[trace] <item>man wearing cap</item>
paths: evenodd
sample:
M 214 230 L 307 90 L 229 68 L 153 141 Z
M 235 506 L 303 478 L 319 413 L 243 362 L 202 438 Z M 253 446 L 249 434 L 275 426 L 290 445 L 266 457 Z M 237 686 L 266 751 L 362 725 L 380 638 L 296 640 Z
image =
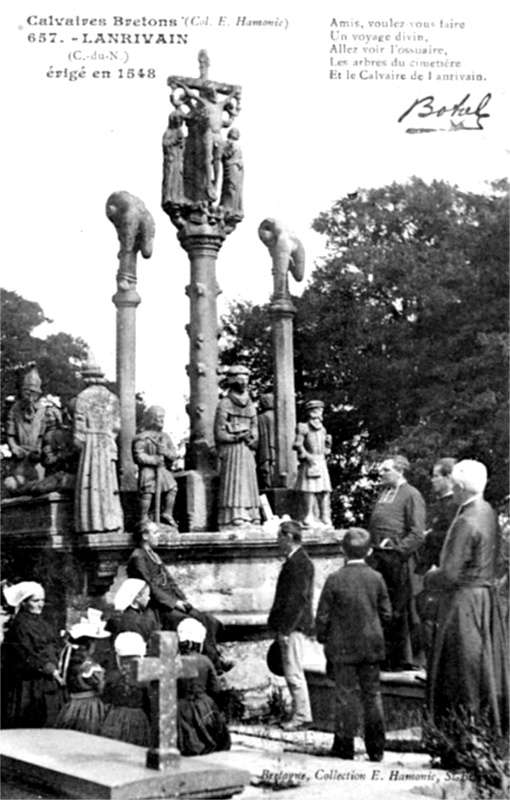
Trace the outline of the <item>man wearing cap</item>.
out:
M 258 441 L 257 413 L 248 393 L 249 370 L 242 366 L 232 366 L 228 371 L 229 393 L 220 400 L 217 408 L 214 429 L 219 458 L 220 483 L 218 498 L 218 522 L 220 530 L 247 525 L 260 525 L 259 497 L 256 470 L 255 453 Z
M 452 475 L 454 497 L 460 509 L 447 534 L 441 554 L 439 568 L 432 568 L 426 577 L 426 585 L 440 595 L 437 627 L 435 631 L 428 667 L 428 682 L 427 689 L 429 712 L 435 725 L 448 731 L 448 737 L 453 739 L 452 751 L 442 753 L 442 765 L 448 769 L 458 767 L 455 744 L 455 721 L 466 716 L 477 722 L 484 721 L 497 736 L 506 736 L 509 728 L 508 707 L 509 700 L 507 634 L 500 598 L 496 588 L 497 534 L 495 513 L 483 496 L 487 478 L 486 465 L 474 460 L 463 460 L 453 466 Z M 461 736 L 464 729 L 457 724 L 457 734 Z
M 292 719 L 282 726 L 287 730 L 296 730 L 309 728 L 312 721 L 310 702 L 303 662 L 305 637 L 311 636 L 313 629 L 312 603 L 314 575 L 314 564 L 301 546 L 302 536 L 301 526 L 297 521 L 290 520 L 282 523 L 278 531 L 278 547 L 285 560 L 278 578 L 273 604 L 268 617 L 268 627 L 276 635 L 281 651 L 283 671 L 292 699 Z
M 297 452 L 299 463 L 296 490 L 302 494 L 304 505 L 304 524 L 308 527 L 315 527 L 319 524 L 328 528 L 332 526 L 330 504 L 331 484 L 325 457 L 331 452 L 331 437 L 327 433 L 322 422 L 324 403 L 319 400 L 311 400 L 306 403 L 307 422 L 298 424 L 295 441 L 293 447 Z M 319 520 L 315 518 L 315 505 L 317 501 Z
M 58 414 L 57 410 L 51 412 L 45 406 L 42 400 L 41 379 L 35 366 L 24 375 L 20 399 L 16 401 L 8 412 L 6 429 L 7 441 L 12 454 L 13 463 L 11 473 L 11 480 L 7 479 L 6 487 L 13 490 L 27 482 L 41 479 L 45 473 L 39 465 L 41 459 L 42 443 L 49 413 Z
M 159 406 L 153 405 L 145 412 L 144 430 L 135 436 L 132 443 L 132 453 L 134 462 L 139 468 L 139 507 L 140 521 L 148 520 L 151 506 L 153 506 L 154 520 L 163 522 L 176 530 L 177 526 L 173 516 L 173 512 L 177 491 L 177 483 L 171 471 L 172 466 L 178 456 L 176 449 L 169 435 L 163 431 L 165 416 L 165 410 Z

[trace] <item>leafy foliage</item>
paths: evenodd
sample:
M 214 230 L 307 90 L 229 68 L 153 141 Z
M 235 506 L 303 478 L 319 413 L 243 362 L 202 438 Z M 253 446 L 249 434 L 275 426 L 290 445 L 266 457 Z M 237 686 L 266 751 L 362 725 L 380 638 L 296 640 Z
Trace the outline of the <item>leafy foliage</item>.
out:
M 45 340 L 34 336 L 33 331 L 44 322 L 52 322 L 45 316 L 40 304 L 25 299 L 16 293 L 1 288 L 0 292 L 1 308 L 1 333 L 0 337 L 2 368 L 2 421 L 4 421 L 10 397 L 18 395 L 20 380 L 29 366 L 36 364 L 41 378 L 43 394 L 59 397 L 64 406 L 82 387 L 79 367 L 87 355 L 87 345 L 83 340 L 62 332 L 50 335 Z
M 370 486 L 365 473 L 376 452 L 404 452 L 413 464 L 412 482 L 428 494 L 430 468 L 437 457 L 477 458 L 489 466 L 488 499 L 501 499 L 508 491 L 508 185 L 506 181 L 494 182 L 485 195 L 464 192 L 444 182 L 425 183 L 416 177 L 408 183 L 363 190 L 338 201 L 314 221 L 312 227 L 327 237 L 327 255 L 315 269 L 302 297 L 293 299 L 297 308 L 294 343 L 298 405 L 313 395 L 323 398 L 328 408 L 324 421 L 334 440 L 331 468 L 337 493 L 336 523 L 348 513 L 359 520 Z M 235 305 L 226 320 L 228 335 L 222 344 L 225 364 L 241 357 L 256 373 L 255 386 L 271 385 L 269 306 Z M 349 495 L 352 509 L 345 509 L 345 496 Z M 362 494 L 353 496 L 353 486 Z
M 502 736 L 495 731 L 494 726 L 485 718 L 477 719 L 465 712 L 451 714 L 439 728 L 429 721 L 425 721 L 423 727 L 423 745 L 432 758 L 432 766 L 440 766 L 450 770 L 455 769 L 462 770 L 466 777 L 472 781 L 476 788 L 476 796 L 480 798 L 507 798 L 510 785 L 510 777 L 509 746 L 507 738 Z

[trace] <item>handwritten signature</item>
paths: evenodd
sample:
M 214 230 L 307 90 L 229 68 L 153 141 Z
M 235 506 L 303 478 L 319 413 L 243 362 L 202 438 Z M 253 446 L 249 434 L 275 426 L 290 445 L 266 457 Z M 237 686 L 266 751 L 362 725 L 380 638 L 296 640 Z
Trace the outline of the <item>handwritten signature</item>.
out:
M 470 101 L 470 96 L 468 92 L 460 102 L 456 103 L 450 107 L 436 105 L 436 98 L 431 95 L 415 100 L 411 105 L 398 119 L 399 123 L 414 113 L 416 118 L 428 120 L 430 126 L 412 127 L 406 128 L 406 133 L 425 133 L 442 131 L 453 132 L 463 130 L 483 130 L 482 120 L 489 117 L 490 113 L 483 113 L 493 96 L 488 92 L 474 108 L 474 101 Z M 448 122 L 447 127 L 440 126 L 440 119 Z M 412 115 L 409 121 L 413 121 Z

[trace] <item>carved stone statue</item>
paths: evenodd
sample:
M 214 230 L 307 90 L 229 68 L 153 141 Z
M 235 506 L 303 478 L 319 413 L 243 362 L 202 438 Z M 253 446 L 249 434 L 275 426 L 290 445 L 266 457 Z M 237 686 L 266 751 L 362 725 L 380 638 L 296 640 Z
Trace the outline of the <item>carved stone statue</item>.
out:
M 227 135 L 227 141 L 223 149 L 222 161 L 223 165 L 223 177 L 220 204 L 229 215 L 236 216 L 240 222 L 244 215 L 243 208 L 243 194 L 244 168 L 242 151 L 238 141 L 240 137 L 240 131 L 236 128 L 231 128 Z
M 167 80 L 172 90 L 170 100 L 178 112 L 183 114 L 188 132 L 185 142 L 184 153 L 183 176 L 185 201 L 209 207 L 219 203 L 222 171 L 222 156 L 225 143 L 222 137 L 222 129 L 230 127 L 234 119 L 239 114 L 241 90 L 239 86 L 211 81 L 208 76 L 209 60 L 206 51 L 199 51 L 199 78 L 187 78 L 174 75 Z
M 136 284 L 136 256 L 139 250 L 144 258 L 151 258 L 155 231 L 154 220 L 142 201 L 126 191 L 118 191 L 111 194 L 106 203 L 106 215 L 116 228 L 120 246 L 119 256 L 118 289 L 128 290 L 132 284 Z
M 164 134 L 162 143 L 163 151 L 163 170 L 162 203 L 163 209 L 168 204 L 181 204 L 184 200 L 183 169 L 183 162 L 185 139 L 183 128 L 184 115 L 178 105 L 175 110 L 169 115 L 168 126 Z
M 294 447 L 297 452 L 299 462 L 297 479 L 295 489 L 302 494 L 304 509 L 304 524 L 308 527 L 332 527 L 330 504 L 331 484 L 326 461 L 331 449 L 331 437 L 327 433 L 322 422 L 324 403 L 318 400 L 310 400 L 305 406 L 307 417 L 307 421 L 303 423 L 298 423 Z M 315 515 L 316 503 L 318 507 L 318 520 Z
M 43 477 L 44 473 L 40 465 L 43 439 L 50 416 L 58 411 L 47 408 L 42 400 L 41 380 L 36 368 L 32 368 L 25 375 L 22 382 L 21 397 L 16 401 L 8 412 L 6 429 L 7 443 L 12 454 L 10 474 L 6 480 L 5 486 L 7 490 L 16 493 L 28 482 L 37 481 Z
M 275 425 L 274 396 L 271 392 L 260 396 L 260 410 L 258 416 L 258 437 L 257 460 L 259 481 L 259 485 L 262 491 L 275 486 L 276 448 Z
M 304 275 L 305 261 L 305 253 L 303 245 L 290 228 L 278 220 L 271 218 L 266 218 L 260 225 L 258 231 L 259 237 L 269 250 L 272 260 L 272 269 L 274 285 L 273 300 L 290 298 L 288 283 L 288 272 L 290 271 L 296 281 L 301 281 Z
M 220 483 L 218 499 L 218 522 L 220 530 L 247 525 L 260 523 L 259 498 L 256 473 L 255 452 L 258 440 L 257 414 L 248 392 L 249 370 L 242 366 L 233 366 L 228 371 L 229 392 L 218 404 L 215 421 L 215 437 L 219 458 Z
M 140 522 L 146 521 L 152 508 L 155 522 L 161 521 L 173 528 L 178 529 L 173 516 L 174 506 L 177 492 L 177 483 L 170 469 L 179 456 L 169 435 L 163 431 L 165 415 L 164 409 L 158 406 L 151 406 L 146 412 L 144 422 L 144 430 L 133 439 L 132 448 L 133 459 L 139 470 L 139 508 Z
M 120 405 L 119 400 L 105 385 L 104 375 L 98 366 L 89 360 L 82 373 L 86 388 L 79 393 L 75 400 L 73 424 L 73 440 L 80 453 L 78 472 L 76 482 L 74 516 L 76 532 L 92 532 L 113 531 L 123 529 L 123 516 L 120 501 L 116 468 L 117 464 L 117 447 L 116 440 L 121 426 Z

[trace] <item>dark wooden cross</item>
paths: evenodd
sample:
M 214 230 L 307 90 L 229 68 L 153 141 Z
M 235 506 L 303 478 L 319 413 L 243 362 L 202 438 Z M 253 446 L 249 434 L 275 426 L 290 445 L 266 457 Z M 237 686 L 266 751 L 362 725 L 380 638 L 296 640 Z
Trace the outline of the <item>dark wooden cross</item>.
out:
M 157 632 L 152 635 L 149 643 L 148 656 L 135 661 L 133 665 L 134 676 L 136 681 L 145 683 L 149 682 L 149 693 L 151 709 L 151 741 L 146 760 L 146 766 L 151 769 L 164 770 L 175 766 L 181 756 L 177 746 L 177 677 L 194 677 L 198 675 L 196 660 L 193 656 L 181 656 L 178 651 L 178 643 L 177 634 L 170 632 Z

